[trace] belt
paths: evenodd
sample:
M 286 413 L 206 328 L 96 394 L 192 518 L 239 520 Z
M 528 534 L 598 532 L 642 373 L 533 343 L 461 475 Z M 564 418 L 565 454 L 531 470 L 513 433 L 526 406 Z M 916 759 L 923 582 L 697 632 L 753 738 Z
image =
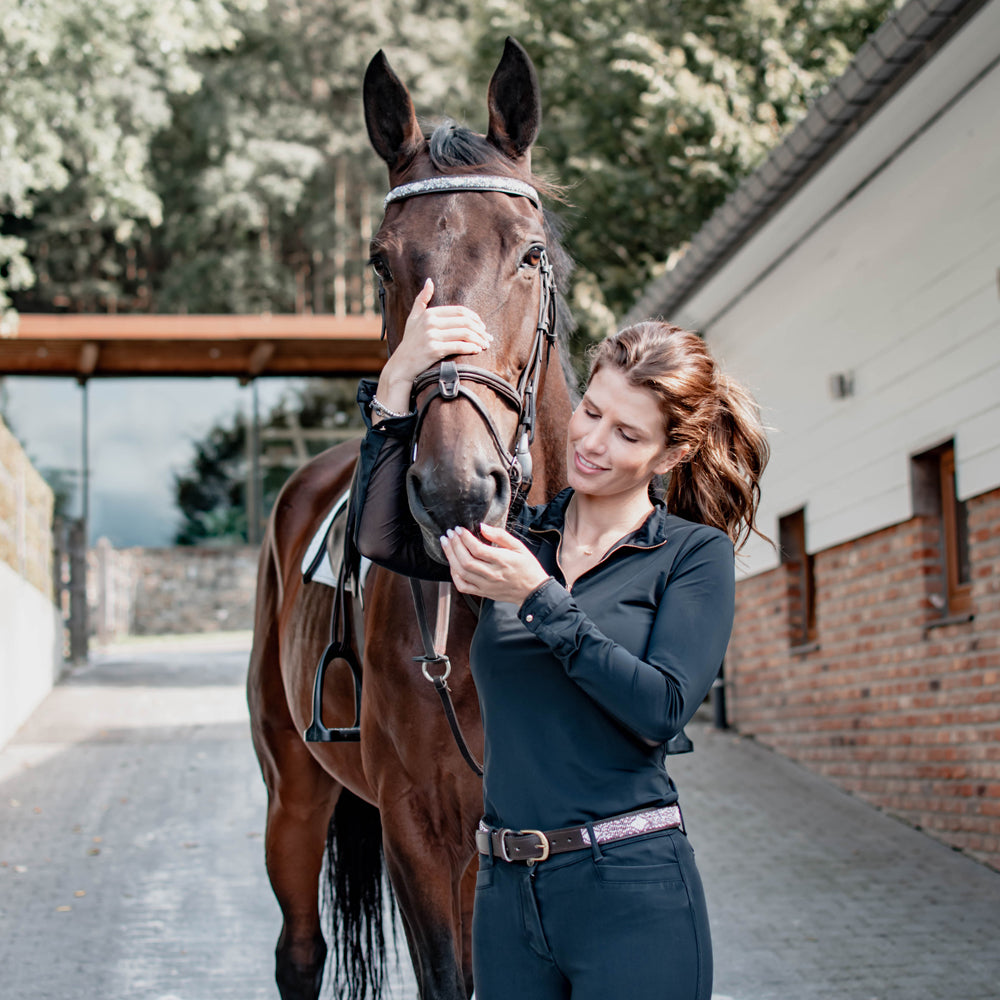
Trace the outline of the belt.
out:
M 604 844 L 650 832 L 684 827 L 680 807 L 674 804 L 621 814 L 597 821 L 589 826 L 565 828 L 553 831 L 500 829 L 490 828 L 481 821 L 476 832 L 476 845 L 480 853 L 492 855 L 508 862 L 521 861 L 531 864 L 545 860 L 552 854 L 581 850 L 592 846 L 591 829 L 598 844 Z

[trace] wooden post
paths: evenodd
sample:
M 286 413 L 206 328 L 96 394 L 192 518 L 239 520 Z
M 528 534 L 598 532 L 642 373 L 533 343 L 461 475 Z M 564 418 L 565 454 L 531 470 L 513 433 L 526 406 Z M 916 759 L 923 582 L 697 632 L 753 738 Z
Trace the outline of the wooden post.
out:
M 247 459 L 246 510 L 248 544 L 259 545 L 262 535 L 261 529 L 262 515 L 262 495 L 260 469 L 260 433 L 258 393 L 256 379 L 251 384 L 252 411 L 247 421 L 245 434 Z
M 81 518 L 70 522 L 68 545 L 70 568 L 70 614 L 69 621 L 70 643 L 70 661 L 75 664 L 85 663 L 88 656 L 88 633 L 89 627 L 87 601 L 87 536 L 86 521 Z

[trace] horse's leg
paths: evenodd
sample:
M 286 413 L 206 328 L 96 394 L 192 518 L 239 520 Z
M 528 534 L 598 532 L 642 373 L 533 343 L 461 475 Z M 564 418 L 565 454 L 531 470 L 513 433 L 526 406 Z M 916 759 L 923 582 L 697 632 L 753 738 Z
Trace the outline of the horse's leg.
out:
M 459 904 L 461 916 L 462 950 L 462 966 L 467 996 L 471 996 L 473 991 L 472 955 L 471 948 L 471 932 L 477 869 L 478 871 L 478 858 L 474 858 L 467 867 L 459 885 Z
M 276 738 L 270 747 L 276 766 L 272 777 L 264 768 L 268 792 L 268 808 L 265 844 L 267 872 L 283 916 L 283 924 L 276 948 L 276 980 L 282 1000 L 316 1000 L 319 994 L 327 951 L 320 924 L 318 890 L 329 823 L 341 786 L 324 771 L 307 750 L 297 732 L 291 731 Z
M 249 665 L 247 691 L 253 741 L 268 794 L 265 851 L 267 872 L 284 919 L 276 950 L 276 978 L 282 1000 L 317 1000 L 327 949 L 321 930 L 318 900 L 318 885 L 325 850 L 327 827 L 341 786 L 312 758 L 292 718 L 281 675 L 277 609 L 279 590 L 270 544 L 264 543 L 259 567 L 254 639 Z
M 465 1000 L 471 993 L 471 964 L 463 930 L 463 907 L 459 886 L 468 863 L 468 854 L 458 845 L 437 841 L 429 842 L 419 834 L 428 818 L 416 802 L 413 809 L 404 801 L 382 812 L 386 863 L 399 905 L 405 916 L 411 955 L 418 982 L 420 1000 Z

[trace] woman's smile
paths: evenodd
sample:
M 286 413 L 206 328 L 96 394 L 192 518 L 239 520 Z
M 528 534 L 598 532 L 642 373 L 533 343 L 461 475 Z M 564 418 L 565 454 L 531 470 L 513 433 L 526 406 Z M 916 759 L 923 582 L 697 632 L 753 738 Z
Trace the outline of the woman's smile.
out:
M 607 468 L 587 459 L 574 449 L 574 460 L 580 470 L 585 473 L 594 473 L 608 471 Z

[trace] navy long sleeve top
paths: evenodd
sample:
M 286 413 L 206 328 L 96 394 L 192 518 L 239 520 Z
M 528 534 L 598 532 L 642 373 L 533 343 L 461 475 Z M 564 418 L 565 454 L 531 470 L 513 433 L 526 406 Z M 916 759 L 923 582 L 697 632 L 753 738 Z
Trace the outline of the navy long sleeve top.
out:
M 524 508 L 511 528 L 528 546 L 551 577 L 519 606 L 485 600 L 471 648 L 472 673 L 478 691 L 485 734 L 484 819 L 490 825 L 520 829 L 552 829 L 584 823 L 631 810 L 674 802 L 678 795 L 666 771 L 664 745 L 693 715 L 718 673 L 731 631 L 734 611 L 734 560 L 732 543 L 722 531 L 670 515 L 660 502 L 638 529 L 620 540 L 568 590 L 556 559 L 571 491 L 566 489 L 546 505 Z M 412 418 L 389 419 L 369 431 L 362 448 L 353 502 L 355 535 L 360 551 L 379 564 L 406 575 L 447 580 L 449 570 L 426 555 L 408 509 L 404 485 Z M 364 382 L 358 396 L 367 420 L 373 384 Z

